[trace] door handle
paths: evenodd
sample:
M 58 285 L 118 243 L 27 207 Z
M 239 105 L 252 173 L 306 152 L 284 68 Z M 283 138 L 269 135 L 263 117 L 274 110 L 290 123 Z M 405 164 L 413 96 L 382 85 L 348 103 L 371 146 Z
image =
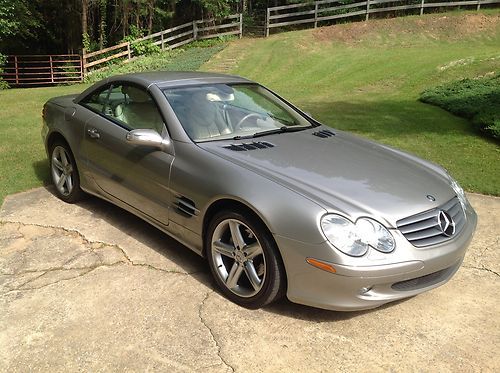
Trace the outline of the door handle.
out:
M 101 138 L 100 137 L 100 135 L 97 129 L 93 128 L 91 128 L 87 130 L 87 132 L 90 138 L 97 139 Z

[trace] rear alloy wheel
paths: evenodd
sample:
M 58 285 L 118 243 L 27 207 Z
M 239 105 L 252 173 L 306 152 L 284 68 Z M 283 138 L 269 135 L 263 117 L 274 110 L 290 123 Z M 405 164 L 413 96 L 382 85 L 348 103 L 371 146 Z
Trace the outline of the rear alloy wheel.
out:
M 80 187 L 80 182 L 75 160 L 68 146 L 61 142 L 57 142 L 52 147 L 50 153 L 50 164 L 52 180 L 55 186 L 57 196 L 64 201 L 70 203 L 76 202 L 82 198 L 84 194 Z
M 259 221 L 234 212 L 222 212 L 215 216 L 210 225 L 207 236 L 207 256 L 211 271 L 217 284 L 225 295 L 234 302 L 248 308 L 258 308 L 274 301 L 283 295 L 285 286 L 285 275 L 280 257 L 271 236 Z

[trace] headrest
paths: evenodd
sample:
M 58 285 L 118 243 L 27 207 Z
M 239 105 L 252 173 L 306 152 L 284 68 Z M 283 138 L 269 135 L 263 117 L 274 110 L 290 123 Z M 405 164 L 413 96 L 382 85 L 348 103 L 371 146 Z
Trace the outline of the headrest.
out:
M 122 93 L 128 95 L 132 102 L 144 103 L 150 101 L 150 97 L 147 93 L 142 90 L 132 86 L 124 86 L 122 89 Z

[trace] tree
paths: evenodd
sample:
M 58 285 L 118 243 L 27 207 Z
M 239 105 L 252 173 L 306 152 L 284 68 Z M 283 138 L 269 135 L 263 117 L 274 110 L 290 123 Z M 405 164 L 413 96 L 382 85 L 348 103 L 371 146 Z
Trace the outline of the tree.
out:
M 0 52 L 12 54 L 21 54 L 34 53 L 39 54 L 74 53 L 79 51 L 83 45 L 88 51 L 117 43 L 133 31 L 145 34 L 149 34 L 202 17 L 207 18 L 225 16 L 241 8 L 244 3 L 261 2 L 268 0 L 64 0 L 0 0 Z
M 26 16 L 29 12 L 26 1 L 22 0 L 0 0 L 0 73 L 4 72 L 1 67 L 5 62 L 5 56 L 1 54 L 9 38 L 14 36 L 21 37 L 29 34 L 29 30 L 25 30 L 23 27 L 23 21 L 34 26 L 37 24 L 32 21 L 27 20 Z M 5 82 L 0 78 L 0 89 L 6 86 Z

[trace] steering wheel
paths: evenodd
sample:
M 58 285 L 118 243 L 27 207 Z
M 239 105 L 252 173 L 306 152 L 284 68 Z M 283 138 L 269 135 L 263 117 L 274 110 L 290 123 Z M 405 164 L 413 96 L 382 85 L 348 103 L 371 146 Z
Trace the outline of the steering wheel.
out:
M 250 113 L 246 115 L 234 126 L 234 130 L 236 131 L 241 129 L 243 123 L 249 119 L 250 118 L 256 116 L 254 117 L 261 118 L 262 116 L 262 115 L 255 113 Z

